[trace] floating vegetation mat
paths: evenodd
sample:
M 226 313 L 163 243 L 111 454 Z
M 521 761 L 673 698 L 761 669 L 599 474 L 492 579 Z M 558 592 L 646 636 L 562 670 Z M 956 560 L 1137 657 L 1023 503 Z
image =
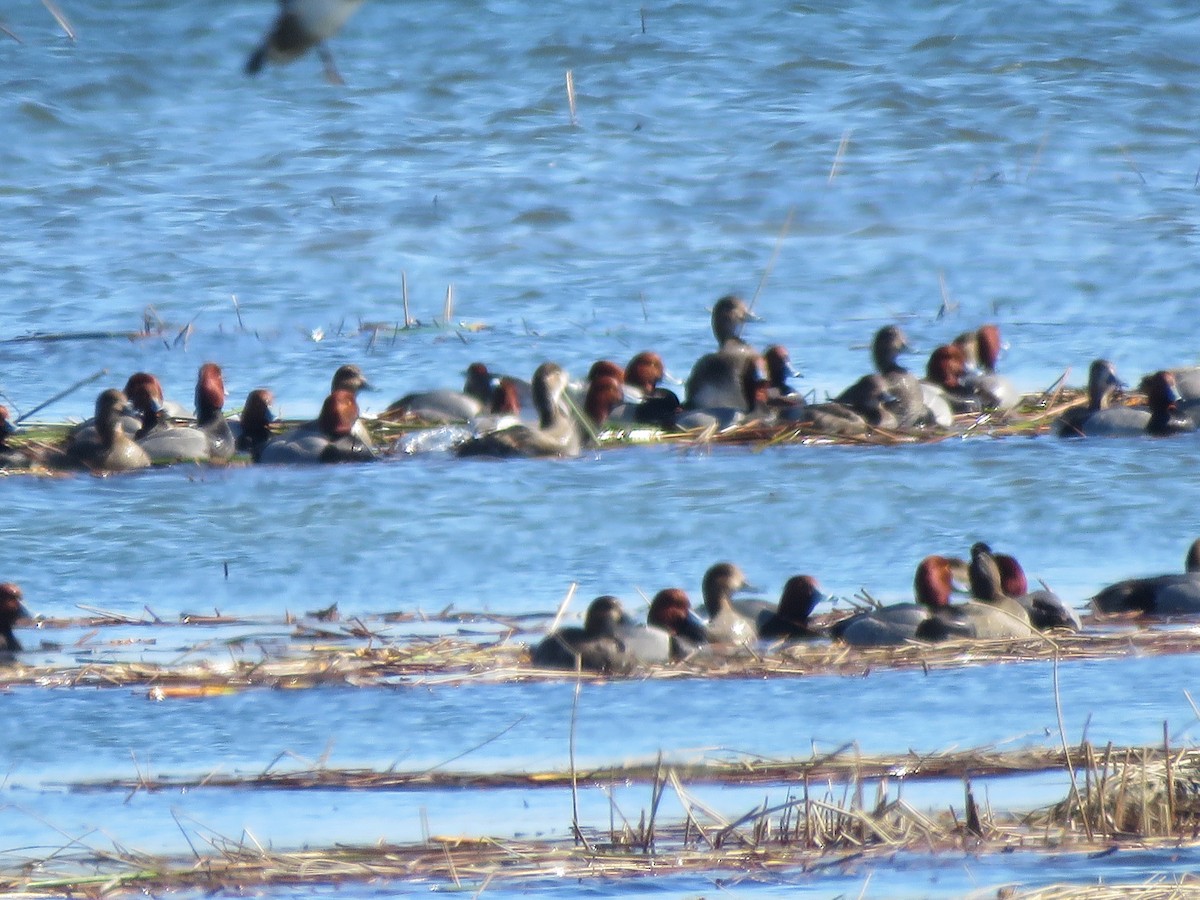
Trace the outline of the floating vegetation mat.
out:
M 177 622 L 135 619 L 115 614 L 70 621 L 48 620 L 41 624 L 48 635 L 61 628 L 87 626 L 90 631 L 71 647 L 45 641 L 41 653 L 57 651 L 70 661 L 45 665 L 35 661 L 40 652 L 25 653 L 0 668 L 0 685 L 83 686 L 146 686 L 156 699 L 259 686 L 297 688 L 325 684 L 401 686 L 627 678 L 759 678 L 834 675 L 864 676 L 874 669 L 950 669 L 968 666 L 1058 660 L 1086 660 L 1191 653 L 1200 650 L 1200 627 L 1104 625 L 1102 630 L 1044 635 L 1017 641 L 966 641 L 860 649 L 826 641 L 706 649 L 684 662 L 654 666 L 621 675 L 536 669 L 530 662 L 529 644 L 542 633 L 546 616 L 507 616 L 445 612 L 430 617 L 405 614 L 347 620 L 246 619 L 186 614 Z M 186 627 L 223 627 L 229 633 L 172 650 L 170 662 L 145 661 L 146 648 L 165 633 L 182 634 Z M 103 641 L 106 626 L 130 626 L 147 638 Z M 426 635 L 392 634 L 392 629 L 404 621 L 448 633 Z M 26 644 L 33 645 L 27 631 L 20 630 Z
M 840 785 L 807 777 L 790 785 L 782 803 L 766 801 L 738 816 L 722 815 L 694 796 L 675 767 L 656 763 L 644 807 L 636 820 L 627 819 L 612 801 L 609 824 L 600 829 L 573 821 L 567 838 L 538 840 L 433 836 L 415 844 L 330 847 L 289 852 L 267 847 L 249 833 L 236 840 L 198 830 L 182 833 L 193 853 L 189 856 L 155 857 L 124 848 L 99 849 L 78 841 L 49 855 L 0 870 L 0 890 L 15 896 L 105 896 L 116 893 L 189 889 L 214 891 L 258 885 L 306 885 L 385 881 L 451 885 L 479 892 L 501 882 L 530 887 L 551 879 L 601 880 L 687 873 L 739 872 L 731 877 L 783 883 L 853 863 L 887 859 L 899 853 L 1085 852 L 1104 857 L 1125 848 L 1180 847 L 1198 839 L 1191 811 L 1183 816 L 1180 804 L 1165 804 L 1168 817 L 1138 820 L 1149 830 L 1132 832 L 1105 826 L 1101 781 L 1123 786 L 1130 805 L 1152 805 L 1152 782 L 1166 783 L 1168 797 L 1182 778 L 1200 778 L 1197 752 L 1107 747 L 1102 757 L 1079 750 L 1090 769 L 1069 769 L 1073 786 L 1070 797 L 1048 809 L 1029 814 L 992 810 L 990 802 L 977 803 L 970 779 L 963 777 L 963 802 L 940 811 L 921 811 L 906 801 L 890 779 L 870 776 L 861 762 Z M 665 822 L 658 813 L 668 790 L 678 799 L 684 818 Z

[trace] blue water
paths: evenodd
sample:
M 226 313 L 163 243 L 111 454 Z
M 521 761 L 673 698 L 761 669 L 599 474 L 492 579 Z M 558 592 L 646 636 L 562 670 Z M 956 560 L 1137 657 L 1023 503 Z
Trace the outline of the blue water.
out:
M 158 373 L 170 397 L 187 402 L 199 363 L 221 363 L 234 409 L 252 387 L 271 385 L 286 417 L 313 415 L 338 364 L 356 361 L 382 390 L 361 399 L 370 414 L 412 389 L 457 385 L 471 360 L 524 377 L 548 358 L 581 375 L 593 360 L 657 348 L 678 379 L 711 343 L 706 310 L 724 292 L 757 297 L 749 341 L 788 345 L 807 391 L 835 393 L 867 369 L 870 335 L 900 321 L 921 353 L 986 320 L 1000 323 L 1009 346 L 1000 366 L 1023 390 L 1042 390 L 1064 373 L 1078 386 L 1092 358 L 1108 355 L 1131 384 L 1145 371 L 1199 362 L 1195 113 L 1200 57 L 1190 5 L 1085 1 L 1059 4 L 679 3 L 609 8 L 580 2 L 367 3 L 332 44 L 346 87 L 326 85 L 314 55 L 247 80 L 240 68 L 275 11 L 267 0 L 207 2 L 60 0 L 79 35 L 71 44 L 36 0 L 15 0 L 0 17 L 23 41 L 0 44 L 0 393 L 17 413 L 103 368 L 109 373 L 35 416 L 45 422 L 88 416 L 96 392 L 142 368 Z M 1076 604 L 1117 577 L 1176 570 L 1197 531 L 1196 440 L 1075 442 L 981 438 L 916 448 L 622 449 L 563 463 L 467 464 L 435 454 L 364 468 L 152 471 L 125 478 L 5 479 L 0 576 L 21 583 L 34 613 L 63 618 L 93 606 L 135 616 L 214 611 L 261 618 L 274 640 L 284 616 L 337 604 L 344 616 L 443 610 L 552 611 L 575 582 L 574 618 L 594 594 L 618 593 L 632 609 L 661 586 L 697 589 L 709 563 L 734 558 L 767 596 L 804 570 L 833 595 L 907 599 L 917 560 L 987 540 Z M 148 769 L 168 775 L 261 770 L 284 750 L 346 766 L 432 766 L 514 727 L 455 764 L 480 771 L 564 766 L 570 685 L 483 685 L 269 691 L 155 705 L 138 690 L 19 688 L 3 695 L 4 848 L 62 846 L 62 835 L 97 828 L 130 845 L 189 852 L 172 807 L 227 835 L 245 829 L 278 846 L 414 838 L 423 803 L 436 829 L 563 834 L 571 812 L 562 794 L 507 792 L 483 818 L 476 795 L 394 796 L 197 792 L 171 798 L 72 793 L 59 785 Z M 733 751 L 788 756 L 852 741 L 875 752 L 1058 740 L 1049 666 L 1025 663 L 944 672 L 748 681 L 625 681 L 583 689 L 578 750 L 591 763 Z M 1068 738 L 1143 743 L 1194 734 L 1195 660 L 1177 657 L 1063 664 L 1061 692 Z M 737 884 L 738 891 L 954 895 L 981 885 L 1149 876 L 1179 862 L 1120 853 L 1112 858 L 928 859 L 771 885 Z M 150 627 L 127 632 L 146 642 L 101 648 L 98 658 L 163 662 L 222 632 Z M 79 630 L 22 634 L 35 662 L 62 666 L 87 656 Z M 595 892 L 689 896 L 713 890 L 711 879 L 597 886 Z M 374 334 L 402 320 L 402 275 L 419 329 Z M 428 627 L 396 623 L 387 632 L 398 641 Z M 584 812 L 602 825 L 609 805 L 599 797 Z M 566 70 L 577 87 L 575 123 L 567 104 Z M 447 285 L 456 299 L 451 323 L 441 322 Z M 147 315 L 162 327 L 134 340 Z M 731 794 L 734 811 L 761 802 Z

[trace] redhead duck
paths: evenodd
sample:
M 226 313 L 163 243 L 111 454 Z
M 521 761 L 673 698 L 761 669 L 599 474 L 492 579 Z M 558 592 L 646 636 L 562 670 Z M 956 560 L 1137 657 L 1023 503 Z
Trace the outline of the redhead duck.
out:
M 444 424 L 469 421 L 478 417 L 491 407 L 494 413 L 494 392 L 498 390 L 501 379 L 493 377 L 483 362 L 473 362 L 467 367 L 463 390 L 439 389 L 407 394 L 389 405 L 384 414 L 384 418 L 410 417 L 431 423 Z
M 583 404 L 584 411 L 594 428 L 600 429 L 607 423 L 614 411 L 623 405 L 625 397 L 621 382 L 610 375 L 600 375 L 590 380 Z
M 974 371 L 965 378 L 965 383 L 976 394 L 984 411 L 1005 413 L 1015 408 L 1022 397 L 1012 382 L 995 371 L 1003 346 L 998 325 L 989 322 L 973 332 L 968 332 L 958 337 L 955 343 L 963 349 L 967 366 Z
M 532 662 L 536 667 L 613 673 L 628 671 L 635 661 L 627 651 L 620 637 L 621 631 L 634 627 L 635 623 L 627 616 L 619 600 L 609 594 L 593 599 L 587 610 L 583 627 L 571 626 L 558 629 L 541 641 L 532 651 Z
M 760 616 L 757 627 L 759 639 L 794 641 L 823 637 L 826 632 L 811 625 L 809 619 L 815 606 L 826 598 L 813 577 L 808 575 L 796 575 L 786 582 L 780 597 L 777 609 Z
M 706 627 L 709 641 L 715 644 L 748 644 L 757 638 L 756 618 L 762 609 L 756 608 L 752 609 L 735 605 L 732 598 L 735 593 L 751 589 L 742 570 L 733 563 L 722 562 L 713 565 L 705 572 L 702 582 L 702 596 L 708 619 Z
M 743 325 L 755 318 L 741 298 L 730 295 L 718 300 L 711 313 L 711 326 L 718 345 L 718 351 L 700 357 L 693 366 L 685 387 L 686 408 L 698 410 L 735 409 L 745 410 L 746 406 L 746 390 L 743 382 L 757 355 L 754 351 L 740 336 Z
M 459 445 L 455 451 L 461 456 L 526 457 L 572 457 L 578 455 L 581 443 L 578 430 L 561 402 L 569 380 L 566 372 L 555 363 L 547 362 L 539 366 L 532 378 L 533 402 L 539 417 L 538 426 L 516 425 L 474 438 Z
M 137 424 L 132 436 L 139 441 L 157 427 L 165 425 L 167 416 L 162 386 L 157 377 L 150 373 L 138 372 L 130 376 L 124 387 L 124 393 L 137 416 Z M 122 421 L 122 429 L 128 432 L 132 424 L 126 416 Z
M 270 30 L 246 62 L 244 69 L 246 76 L 256 76 L 267 62 L 280 64 L 290 62 L 315 47 L 324 67 L 327 80 L 335 85 L 343 83 L 332 56 L 324 42 L 338 33 L 350 17 L 362 4 L 363 0 L 281 0 L 279 13 Z
M 0 405 L 0 469 L 21 469 L 30 467 L 33 461 L 31 456 L 24 448 L 12 447 L 8 445 L 8 438 L 17 432 L 16 426 L 9 420 L 9 411 L 7 407 Z
M 888 394 L 895 398 L 889 408 L 901 427 L 912 427 L 926 423 L 928 414 L 920 384 L 917 378 L 899 364 L 898 357 L 910 349 L 904 332 L 898 326 L 890 325 L 879 330 L 872 340 L 872 356 L 877 372 Z M 845 390 L 835 401 L 866 415 L 872 414 L 877 388 L 876 376 L 866 376 Z
M 943 418 L 943 408 L 948 408 L 951 416 L 959 414 L 976 414 L 982 411 L 980 402 L 974 391 L 966 382 L 967 366 L 963 351 L 956 344 L 938 346 L 931 354 L 926 367 L 926 376 L 922 383 L 923 396 L 935 419 Z
M 1200 540 L 1196 540 L 1189 548 L 1185 561 L 1185 572 L 1125 580 L 1106 587 L 1088 601 L 1099 612 L 1108 614 L 1140 611 L 1143 615 L 1160 616 L 1191 615 L 1200 613 Z
M 958 638 L 992 640 L 1025 638 L 1035 635 L 1028 614 L 1022 605 L 1004 592 L 1000 570 L 987 544 L 978 542 L 972 546 L 969 573 L 971 592 L 975 599 L 963 604 L 942 606 L 935 610 L 927 621 L 921 623 L 916 630 L 918 639 L 936 641 Z
M 628 670 L 640 665 L 665 664 L 687 658 L 707 641 L 707 632 L 703 624 L 693 613 L 686 593 L 678 589 L 666 589 L 656 594 L 650 605 L 645 625 L 623 621 L 614 626 L 614 635 L 620 647 L 620 667 L 616 664 L 609 666 L 611 670 Z
M 890 646 L 903 644 L 916 639 L 918 627 L 927 620 L 934 612 L 948 607 L 953 589 L 953 566 L 951 560 L 942 556 L 929 556 L 922 560 L 917 567 L 913 584 L 916 603 L 894 604 L 855 614 L 834 623 L 830 628 L 831 637 L 853 646 Z
M 22 592 L 18 585 L 10 582 L 0 583 L 0 638 L 4 639 L 0 650 L 10 654 L 21 651 L 23 647 L 13 633 L 13 628 L 18 619 L 29 618 L 29 614 L 23 604 L 23 597 Z
M 694 653 L 696 649 L 709 642 L 708 633 L 705 625 L 694 612 L 686 592 L 677 588 L 668 588 L 659 591 L 652 600 L 647 616 L 647 625 L 663 630 L 671 636 L 670 656 L 674 660 L 686 658 Z
M 129 411 L 131 407 L 124 393 L 115 389 L 108 389 L 100 394 L 95 404 L 94 427 L 69 437 L 66 449 L 66 457 L 69 463 L 98 472 L 117 472 L 148 467 L 152 463 L 147 453 L 122 430 L 120 424 L 121 416 Z
M 324 401 L 318 418 L 271 440 L 263 447 L 259 461 L 263 463 L 310 463 L 367 462 L 377 459 L 377 454 L 369 439 L 365 442 L 355 434 L 355 426 L 358 421 L 358 406 L 353 394 L 347 390 L 335 390 Z
M 1015 599 L 1025 610 L 1033 627 L 1040 632 L 1056 628 L 1078 631 L 1081 627 L 1081 622 L 1077 613 L 1065 604 L 1058 595 L 1047 589 L 1030 592 L 1025 572 L 1015 557 L 1007 554 L 994 553 L 993 557 L 1000 572 L 1002 589 L 1006 595 Z
M 240 418 L 237 422 L 236 448 L 238 452 L 249 454 L 254 462 L 258 462 L 263 449 L 273 436 L 270 426 L 278 417 L 275 408 L 274 394 L 267 389 L 259 388 L 250 392 L 243 407 Z
M 800 377 L 801 373 L 793 368 L 788 350 L 781 345 L 776 344 L 766 348 L 762 355 L 768 383 L 770 401 L 781 406 L 803 405 L 804 401 L 802 394 L 788 382 L 791 377 Z
M 200 366 L 195 393 L 196 426 L 175 427 L 164 420 L 137 441 L 155 463 L 191 461 L 229 460 L 234 452 L 234 437 L 223 412 L 226 393 L 220 366 L 210 362 Z
M 623 380 L 628 389 L 627 404 L 623 416 L 620 412 L 614 417 L 621 420 L 668 429 L 673 429 L 681 409 L 679 398 L 674 392 L 662 387 L 661 383 L 665 376 L 665 368 L 661 355 L 652 351 L 643 351 L 636 354 L 626 365 Z

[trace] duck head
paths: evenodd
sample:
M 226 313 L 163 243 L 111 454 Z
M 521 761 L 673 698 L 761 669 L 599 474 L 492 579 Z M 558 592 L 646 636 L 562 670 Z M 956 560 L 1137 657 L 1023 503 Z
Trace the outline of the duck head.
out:
M 214 363 L 206 362 L 199 369 L 194 399 L 197 420 L 202 424 L 220 415 L 226 399 L 226 392 L 221 367 Z
M 540 424 L 543 429 L 547 428 L 561 416 L 559 402 L 568 384 L 568 375 L 562 367 L 552 362 L 545 362 L 536 369 L 531 380 L 531 391 L 534 404 L 538 412 Z
M 875 335 L 872 344 L 872 357 L 877 370 L 881 373 L 887 374 L 895 372 L 904 371 L 897 361 L 901 354 L 910 350 L 906 336 L 900 328 L 894 325 L 882 327 Z
M 926 557 L 918 565 L 914 578 L 914 595 L 918 603 L 932 610 L 949 607 L 953 585 L 952 566 L 947 558 L 935 555 Z
M 362 391 L 370 391 L 375 389 L 357 365 L 349 364 L 341 366 L 337 369 L 331 381 L 331 392 L 347 391 L 356 396 Z
M 618 598 L 610 595 L 603 595 L 594 599 L 590 604 L 585 615 L 584 630 L 589 636 L 614 636 L 620 628 L 631 626 L 635 624 L 625 612 Z
M 642 351 L 635 355 L 625 367 L 623 379 L 625 384 L 638 388 L 646 395 L 650 394 L 659 386 L 665 375 L 665 369 L 661 356 L 653 351 Z
M 728 562 L 721 562 L 709 567 L 702 580 L 702 591 L 705 608 L 710 618 L 714 617 L 729 606 L 733 593 L 753 589 L 748 583 L 742 570 L 735 564 Z
M 782 618 L 797 624 L 807 623 L 812 611 L 826 596 L 820 589 L 816 579 L 808 575 L 797 575 L 790 578 L 785 584 L 779 601 L 777 613 Z
M 706 643 L 708 639 L 707 629 L 691 608 L 690 599 L 682 589 L 668 588 L 659 591 L 652 599 L 647 617 L 647 624 L 660 628 L 674 636 L 686 638 L 697 644 Z
M 603 425 L 614 410 L 624 402 L 624 392 L 620 381 L 616 378 L 609 375 L 600 375 L 590 381 L 584 404 L 585 412 L 597 428 Z
M 711 312 L 711 328 L 719 346 L 730 340 L 738 340 L 745 322 L 759 320 L 741 298 L 734 295 L 728 295 L 718 299 Z

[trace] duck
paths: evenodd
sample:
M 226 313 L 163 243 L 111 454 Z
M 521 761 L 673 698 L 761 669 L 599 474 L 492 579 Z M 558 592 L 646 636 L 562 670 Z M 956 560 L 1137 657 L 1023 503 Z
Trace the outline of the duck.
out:
M 1128 428 L 1139 432 L 1144 430 L 1146 419 L 1145 411 L 1123 406 L 1111 406 L 1114 396 L 1125 387 L 1118 377 L 1115 365 L 1107 359 L 1099 358 L 1090 363 L 1087 388 L 1088 399 L 1086 405 L 1079 405 L 1066 410 L 1056 423 L 1056 435 L 1067 438 L 1104 435 L 1112 428 Z
M 358 420 L 358 406 L 353 393 L 347 390 L 336 390 L 327 395 L 318 418 L 270 440 L 262 449 L 259 462 L 269 464 L 294 464 L 350 462 L 370 462 L 378 458 L 373 445 L 357 436 L 354 427 Z
M 997 363 L 1004 346 L 998 325 L 989 322 L 975 330 L 960 334 L 953 343 L 963 352 L 965 364 L 969 372 L 964 379 L 964 384 L 977 396 L 983 411 L 1005 413 L 1014 408 L 1020 402 L 1021 396 L 1012 382 L 996 372 Z
M 885 378 L 877 373 L 865 376 L 855 385 L 856 407 L 835 401 L 807 405 L 779 413 L 781 419 L 803 425 L 823 434 L 842 436 L 859 436 L 867 434 L 873 429 L 894 430 L 900 427 L 900 421 L 893 411 L 896 401 Z
M 594 429 L 598 430 L 603 428 L 616 411 L 624 405 L 625 395 L 621 382 L 611 375 L 600 375 L 590 380 L 583 403 L 583 410 Z
M 237 452 L 248 453 L 254 462 L 258 462 L 263 449 L 273 436 L 270 426 L 278 417 L 275 407 L 274 394 L 267 388 L 256 388 L 249 393 L 243 407 L 237 426 L 235 445 Z
M 1200 538 L 1191 544 L 1185 556 L 1185 572 L 1124 580 L 1105 587 L 1087 601 L 1097 612 L 1108 614 L 1135 612 L 1150 616 L 1169 616 L 1200 614 Z
M 971 592 L 974 599 L 963 604 L 942 606 L 933 612 L 928 620 L 917 625 L 917 639 L 937 642 L 952 639 L 998 640 L 1027 638 L 1035 634 L 1027 612 L 1019 602 L 1005 593 L 999 569 L 990 547 L 986 543 L 977 542 L 972 546 L 969 574 Z
M 519 424 L 470 439 L 458 445 L 455 452 L 460 456 L 519 457 L 573 457 L 579 455 L 581 444 L 579 432 L 561 401 L 570 379 L 562 367 L 552 362 L 545 362 L 535 370 L 532 380 L 532 397 L 539 419 L 537 427 Z
M 0 405 L 0 469 L 22 469 L 29 468 L 34 462 L 33 457 L 25 448 L 8 446 L 8 438 L 15 434 L 17 430 L 16 426 L 9 420 L 10 413 L 6 406 Z
M 702 598 L 708 618 L 706 625 L 709 643 L 743 645 L 757 640 L 757 618 L 762 611 L 761 604 L 751 606 L 733 603 L 733 594 L 751 589 L 742 570 L 735 564 L 728 562 L 719 562 L 709 567 L 702 578 Z
M 19 619 L 31 617 L 29 613 L 23 604 L 23 595 L 19 586 L 11 582 L 0 583 L 0 637 L 3 641 L 0 651 L 9 654 L 20 652 L 23 648 L 13 631 L 14 626 Z
M 223 412 L 226 393 L 221 369 L 216 363 L 206 362 L 199 369 L 195 391 L 196 422 L 194 426 L 177 427 L 164 420 L 137 441 L 155 463 L 226 461 L 235 453 L 235 439 Z
M 1066 605 L 1056 593 L 1047 589 L 1030 592 L 1026 575 L 1018 560 L 1010 554 L 994 553 L 993 557 L 999 570 L 1002 589 L 1006 595 L 1015 599 L 1025 610 L 1034 629 L 1044 631 L 1053 629 L 1080 630 L 1081 622 L 1077 612 Z
M 1084 437 L 1166 437 L 1195 430 L 1195 425 L 1186 417 L 1177 415 L 1177 405 L 1180 398 L 1175 386 L 1174 376 L 1168 371 L 1162 370 L 1143 377 L 1138 389 L 1146 395 L 1147 409 L 1121 406 L 1103 408 L 1088 416 L 1085 422 Z M 1089 376 L 1089 398 L 1091 385 Z
M 627 652 L 619 633 L 635 626 L 634 622 L 625 612 L 618 598 L 610 595 L 604 595 L 596 598 L 589 604 L 582 627 L 570 626 L 557 629 L 532 649 L 532 662 L 536 667 L 608 673 L 627 672 L 636 660 Z
M 652 599 L 645 624 L 623 621 L 616 624 L 613 633 L 620 646 L 621 654 L 611 669 L 627 671 L 640 666 L 666 664 L 688 658 L 707 642 L 707 632 L 704 625 L 692 611 L 689 598 L 681 589 L 669 588 L 658 592 Z
M 128 399 L 122 391 L 110 388 L 102 392 L 96 400 L 93 427 L 69 436 L 65 456 L 66 464 L 88 469 L 95 472 L 119 472 L 149 467 L 152 459 L 121 427 L 120 418 L 132 409 Z
M 327 80 L 333 84 L 344 84 L 331 54 L 324 42 L 336 35 L 362 4 L 363 0 L 281 0 L 278 16 L 267 34 L 245 63 L 244 71 L 247 76 L 256 76 L 267 62 L 279 64 L 291 62 L 315 47 L 324 67 Z
M 826 635 L 824 630 L 813 626 L 810 622 L 810 617 L 816 605 L 826 599 L 815 578 L 804 574 L 791 577 L 785 584 L 776 609 L 760 615 L 757 624 L 758 637 L 762 640 L 779 640 L 790 641 L 814 639 Z
M 682 406 L 678 397 L 673 391 L 661 386 L 665 373 L 665 367 L 661 356 L 655 351 L 640 351 L 631 358 L 624 370 L 623 380 L 627 390 L 625 410 L 615 411 L 614 418 L 624 423 L 636 423 L 674 430 Z
M 647 616 L 647 625 L 667 632 L 670 636 L 670 656 L 673 661 L 690 657 L 696 650 L 709 642 L 707 627 L 693 611 L 689 596 L 680 588 L 667 588 L 657 592 L 651 602 Z
M 129 377 L 124 387 L 124 393 L 132 409 L 132 415 L 128 414 L 122 417 L 121 424 L 122 429 L 136 440 L 143 438 L 156 428 L 165 426 L 168 415 L 162 385 L 155 375 L 145 372 L 137 372 Z
M 896 418 L 898 426 L 907 428 L 925 424 L 928 414 L 920 383 L 916 377 L 898 363 L 898 357 L 910 349 L 906 335 L 898 326 L 889 325 L 877 330 L 872 342 L 872 355 L 877 373 L 862 378 L 839 395 L 835 401 L 866 415 L 872 414 L 877 388 L 875 375 L 881 378 L 888 394 L 895 398 L 889 409 Z
M 700 357 L 693 366 L 685 386 L 685 408 L 695 410 L 746 409 L 746 391 L 744 380 L 748 372 L 757 368 L 757 354 L 740 336 L 744 323 L 757 320 L 745 302 L 735 295 L 727 295 L 718 300 L 711 311 L 711 327 L 718 346 L 716 351 Z
M 953 416 L 961 414 L 977 414 L 983 411 L 980 401 L 974 390 L 966 383 L 967 365 L 962 349 L 955 344 L 945 344 L 934 349 L 927 362 L 925 378 L 922 382 L 923 398 L 935 421 L 942 425 L 948 413 L 949 421 L 945 425 L 952 424 Z
M 789 378 L 802 376 L 792 365 L 790 354 L 785 346 L 774 344 L 767 347 L 762 354 L 768 385 L 768 399 L 774 405 L 785 407 L 801 406 L 805 402 L 802 393 L 789 383 Z
M 407 394 L 390 404 L 383 414 L 383 418 L 411 417 L 428 423 L 443 424 L 472 421 L 494 406 L 494 394 L 501 380 L 492 376 L 485 363 L 476 361 L 471 363 L 465 372 L 465 382 L 462 390 L 438 389 Z
M 853 646 L 864 647 L 901 645 L 916 640 L 918 627 L 931 617 L 933 613 L 948 607 L 953 589 L 953 567 L 950 558 L 938 555 L 930 555 L 921 560 L 914 576 L 913 586 L 916 603 L 893 604 L 854 614 L 831 624 L 829 631 L 832 638 Z

